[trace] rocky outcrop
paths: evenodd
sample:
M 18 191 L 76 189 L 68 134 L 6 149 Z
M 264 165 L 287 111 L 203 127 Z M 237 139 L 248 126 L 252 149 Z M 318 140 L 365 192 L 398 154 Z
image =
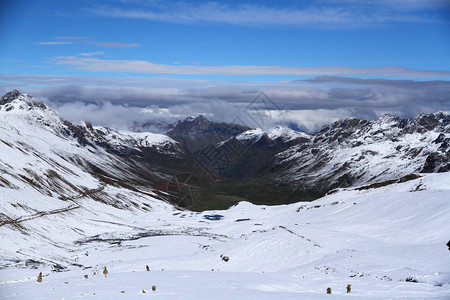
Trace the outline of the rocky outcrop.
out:
M 18 98 L 22 95 L 17 89 L 15 89 L 7 93 L 0 98 L 0 105 L 3 105 L 9 103 Z

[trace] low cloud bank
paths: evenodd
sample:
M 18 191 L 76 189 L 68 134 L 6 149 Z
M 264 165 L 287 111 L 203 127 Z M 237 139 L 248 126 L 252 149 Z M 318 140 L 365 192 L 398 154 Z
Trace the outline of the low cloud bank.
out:
M 404 117 L 409 117 L 422 112 L 450 111 L 450 82 L 440 80 L 428 81 L 368 79 L 328 76 L 282 83 L 266 82 L 237 82 L 194 80 L 155 77 L 151 78 L 128 77 L 124 78 L 60 76 L 38 75 L 0 75 L 0 88 L 4 93 L 15 87 L 24 93 L 28 93 L 47 102 L 58 110 L 63 118 L 74 121 L 86 120 L 95 124 L 109 126 L 123 129 L 140 123 L 151 122 L 166 122 L 171 123 L 189 116 L 202 114 L 214 121 L 241 123 L 250 127 L 268 127 L 278 123 L 290 123 L 307 132 L 315 132 L 323 126 L 341 118 L 354 117 L 365 119 L 374 119 L 385 113 L 390 113 Z

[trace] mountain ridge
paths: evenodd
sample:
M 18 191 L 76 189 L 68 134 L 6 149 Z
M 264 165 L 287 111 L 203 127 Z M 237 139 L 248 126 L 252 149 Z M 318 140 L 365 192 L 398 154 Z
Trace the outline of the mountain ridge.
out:
M 50 140 L 55 136 L 87 154 L 81 157 L 77 152 L 58 155 L 75 166 L 108 184 L 110 180 L 128 186 L 145 186 L 171 203 L 192 209 L 200 210 L 217 206 L 223 208 L 243 200 L 263 204 L 278 204 L 315 199 L 333 189 L 351 187 L 398 179 L 412 173 L 429 172 L 445 172 L 450 170 L 450 115 L 442 112 L 422 114 L 406 119 L 387 114 L 373 121 L 350 118 L 337 121 L 324 127 L 317 134 L 308 135 L 280 126 L 264 131 L 240 125 L 214 122 L 200 116 L 179 121 L 166 135 L 142 132 L 138 133 L 120 131 L 84 122 L 76 124 L 60 118 L 55 110 L 14 89 L 1 98 L 0 113 L 4 130 L 13 130 L 19 134 L 33 131 L 36 125 L 43 129 L 41 138 Z M 21 172 L 22 181 L 38 182 L 39 177 Z M 17 151 L 30 151 L 32 145 L 22 146 L 25 140 L 15 145 Z M 266 196 L 272 192 L 278 195 L 276 202 Z M 14 136 L 10 136 L 11 141 L 2 139 L 4 145 L 14 141 Z M 49 153 L 40 153 L 38 148 L 32 150 L 44 157 Z M 4 172 L 14 173 L 7 168 L 3 167 Z M 4 161 L 6 167 L 13 162 Z

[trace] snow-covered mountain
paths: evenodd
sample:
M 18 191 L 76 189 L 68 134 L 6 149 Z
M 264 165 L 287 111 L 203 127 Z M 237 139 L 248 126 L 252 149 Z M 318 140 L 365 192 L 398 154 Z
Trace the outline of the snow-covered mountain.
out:
M 98 299 L 136 298 L 156 294 L 159 299 L 204 299 L 214 295 L 214 299 L 282 299 L 331 297 L 324 292 L 331 287 L 335 298 L 354 296 L 365 299 L 403 298 L 450 298 L 450 257 L 446 245 L 450 232 L 446 224 L 450 216 L 449 127 L 449 116 L 445 114 L 423 114 L 411 119 L 386 116 L 372 122 L 350 119 L 331 124 L 315 135 L 308 135 L 278 126 L 265 132 L 231 124 L 215 123 L 200 117 L 179 122 L 169 135 L 118 131 L 85 123 L 76 124 L 63 120 L 49 106 L 15 90 L 0 98 L 0 292 L 1 299 L 70 299 L 79 297 Z M 187 195 L 193 201 L 210 199 L 232 204 L 248 198 L 234 196 L 241 191 L 247 191 L 249 200 L 260 194 L 264 203 L 290 203 L 290 195 L 301 194 L 308 185 L 321 187 L 323 195 L 332 188 L 339 188 L 312 202 L 301 202 L 278 206 L 256 205 L 243 201 L 227 210 L 195 212 L 181 209 Z M 211 147 L 231 160 L 219 181 L 204 180 L 199 165 L 209 167 L 203 155 Z M 42 284 L 35 282 L 39 271 L 44 275 Z M 346 295 L 346 284 L 352 284 L 352 294 Z M 105 266 L 110 271 L 107 276 L 100 275 Z M 195 141 L 201 141 L 203 148 L 196 150 Z M 202 187 L 200 198 L 191 195 Z M 151 291 L 152 284 L 157 286 L 156 292 Z
M 1 174 L 0 187 L 8 188 L 19 192 L 23 189 L 33 189 L 44 195 L 62 199 L 73 199 L 87 194 L 105 201 L 117 202 L 103 192 L 106 186 L 128 185 L 133 191 L 138 186 L 148 193 L 165 200 L 165 196 L 152 188 L 159 182 L 167 181 L 166 174 L 155 171 L 155 167 L 159 166 L 162 155 L 164 160 L 177 162 L 184 159 L 182 147 L 175 141 L 164 135 L 144 133 L 121 132 L 101 127 L 94 127 L 88 123 L 76 124 L 60 119 L 56 112 L 43 103 L 37 102 L 27 95 L 23 95 L 16 91 L 12 91 L 1 98 L 0 103 L 0 170 Z
M 268 186 L 277 191 L 284 203 L 314 199 L 335 188 L 357 186 L 398 179 L 416 172 L 444 172 L 450 170 L 450 116 L 444 113 L 422 114 L 410 119 L 403 119 L 390 115 L 385 115 L 374 121 L 351 119 L 342 120 L 325 127 L 316 134 L 310 135 L 279 126 L 267 130 L 253 129 L 240 125 L 212 122 L 201 116 L 180 121 L 166 135 L 143 132 L 124 132 L 85 123 L 76 124 L 60 119 L 54 110 L 15 90 L 2 97 L 0 104 L 1 122 L 3 130 L 3 147 L 10 153 L 7 157 L 22 156 L 30 152 L 36 153 L 35 157 L 36 163 L 46 165 L 37 155 L 44 157 L 51 155 L 64 162 L 76 167 L 98 179 L 110 178 L 129 184 L 136 184 L 167 193 L 167 188 L 160 189 L 168 182 L 178 181 L 177 174 L 184 173 L 182 181 L 192 175 L 202 191 L 208 191 L 209 178 L 231 180 L 231 186 L 216 184 L 220 191 L 210 197 L 225 193 L 257 203 L 271 203 L 266 196 Z M 17 166 L 4 161 L 3 172 L 29 184 L 39 182 L 40 178 L 66 178 L 53 166 L 44 166 L 37 170 L 23 166 L 17 170 L 10 170 L 6 165 Z M 175 198 L 184 196 L 176 187 L 172 192 L 172 202 L 188 207 L 200 208 L 197 201 L 180 201 Z M 54 186 L 52 182 L 42 192 L 51 193 Z M 53 176 L 43 174 L 48 170 L 57 175 Z M 44 141 L 47 145 L 40 145 L 37 141 Z M 74 190 L 66 184 L 65 189 Z M 211 196 L 202 194 L 202 199 Z M 11 148 L 6 143 L 13 143 Z
M 325 127 L 306 143 L 301 145 L 296 145 L 276 155 L 275 165 L 281 169 L 277 175 L 280 181 L 311 183 L 327 187 L 345 187 L 389 180 L 397 179 L 403 176 L 417 172 L 445 172 L 450 170 L 450 115 L 442 113 L 422 114 L 410 119 L 403 119 L 390 115 L 385 115 L 374 121 L 367 121 L 355 119 L 347 119 L 337 122 Z
M 67 168 L 74 166 L 100 179 L 106 177 L 151 188 L 160 187 L 180 172 L 191 174 L 201 183 L 207 183 L 203 177 L 239 179 L 244 182 L 241 186 L 225 191 L 246 200 L 262 203 L 266 193 L 265 186 L 270 185 L 279 187 L 278 191 L 287 203 L 318 197 L 335 188 L 356 186 L 397 179 L 416 172 L 444 172 L 450 170 L 450 116 L 444 113 L 422 114 L 410 119 L 403 119 L 390 115 L 385 115 L 374 121 L 351 119 L 342 120 L 325 127 L 316 134 L 310 135 L 279 126 L 264 131 L 239 125 L 212 122 L 201 116 L 180 121 L 166 135 L 143 132 L 123 132 L 86 123 L 76 124 L 60 119 L 55 111 L 43 103 L 36 102 L 29 96 L 14 90 L 1 98 L 0 105 L 3 147 L 10 153 L 7 157 L 34 155 L 37 164 L 44 164 L 38 169 L 22 166 L 17 170 L 10 170 L 7 165 L 17 168 L 16 164 L 5 161 L 2 168 L 4 173 L 28 184 L 39 182 L 40 178 L 66 178 L 57 170 L 58 165 L 43 167 L 49 162 L 39 158 L 49 156 Z M 44 193 L 52 193 L 51 188 L 43 188 Z M 54 176 L 45 175 L 49 169 Z M 179 205 L 190 206 L 185 201 Z M 74 190 L 66 184 L 65 189 Z M 54 187 L 53 183 L 46 186 Z M 28 158 L 19 160 L 25 162 Z

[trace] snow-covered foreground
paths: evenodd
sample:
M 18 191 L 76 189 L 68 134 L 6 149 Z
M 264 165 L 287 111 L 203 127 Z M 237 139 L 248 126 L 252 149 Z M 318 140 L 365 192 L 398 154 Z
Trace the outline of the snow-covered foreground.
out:
M 32 233 L 28 235 L 11 225 L 0 226 L 2 245 L 0 254 L 4 268 L 0 270 L 0 299 L 113 299 L 151 297 L 159 299 L 303 299 L 356 297 L 362 299 L 410 298 L 427 299 L 435 298 L 450 299 L 450 252 L 445 245 L 450 237 L 450 173 L 424 175 L 418 179 L 374 189 L 360 190 L 342 190 L 313 202 L 269 207 L 242 203 L 228 210 L 198 213 L 177 210 L 166 203 L 129 192 L 126 196 L 151 205 L 150 211 L 119 209 L 87 198 L 77 200 L 80 208 L 21 221 L 22 230 Z M 38 203 L 57 201 L 30 190 L 27 194 Z M 21 198 L 18 190 L 9 190 L 8 202 Z M 68 268 L 60 272 L 53 272 L 55 263 Z M 35 281 L 41 270 L 44 276 L 42 284 Z M 112 195 L 119 192 L 107 186 L 105 192 Z M 352 284 L 352 293 L 346 294 L 346 284 Z M 109 272 L 106 277 L 101 273 L 106 265 Z M 332 289 L 332 295 L 325 294 L 328 287 Z M 216 221 L 211 215 L 223 215 Z M 25 269 L 24 258 L 30 258 Z M 157 291 L 150 290 L 154 284 Z

